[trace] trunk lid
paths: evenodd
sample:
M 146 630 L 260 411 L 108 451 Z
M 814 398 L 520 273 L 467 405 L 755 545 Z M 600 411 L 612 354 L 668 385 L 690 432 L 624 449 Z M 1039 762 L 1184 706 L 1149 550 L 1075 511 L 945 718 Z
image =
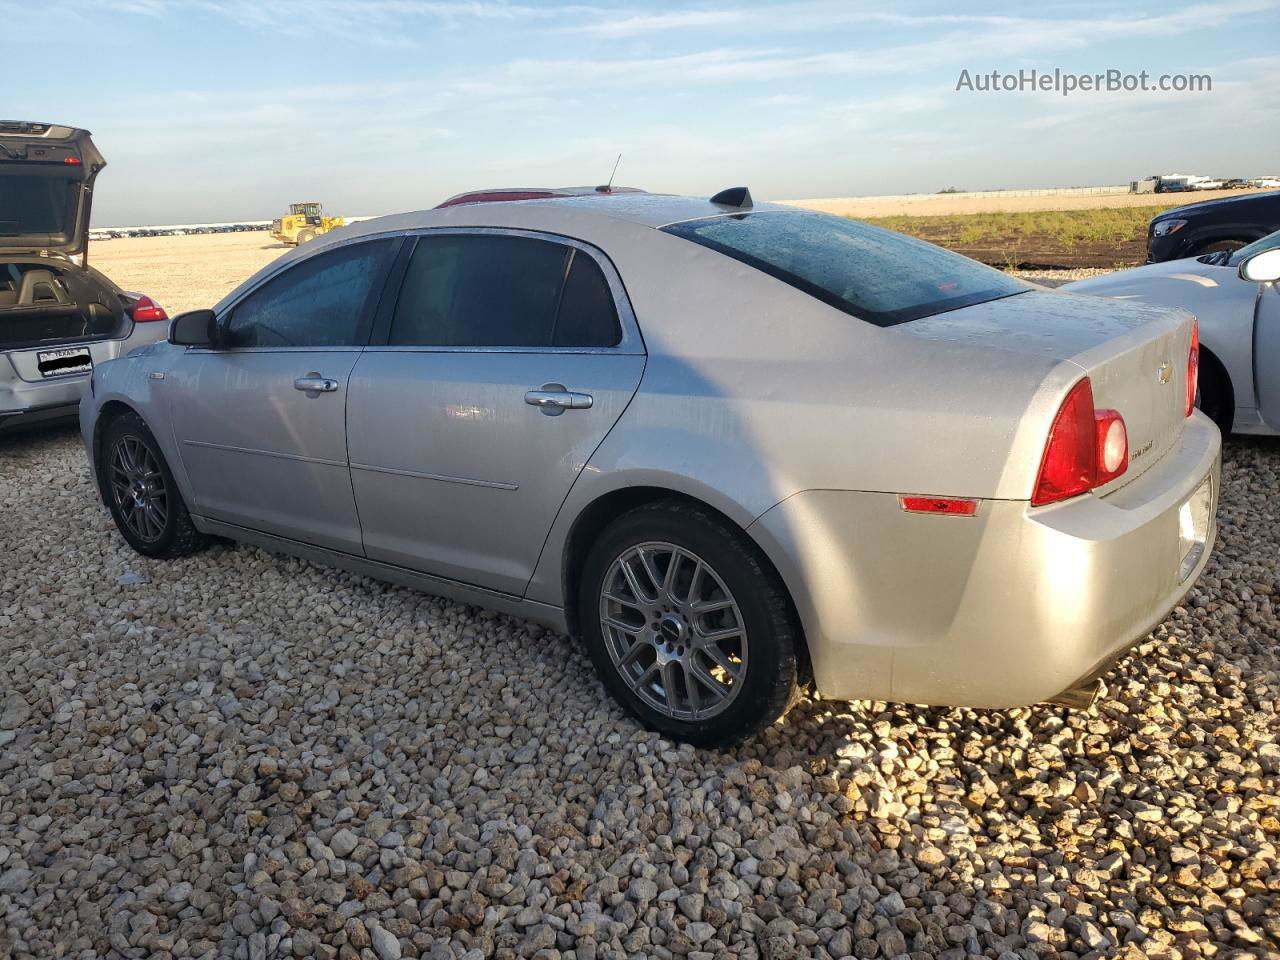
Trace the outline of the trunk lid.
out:
M 93 185 L 105 162 L 86 130 L 46 123 L 0 121 L 0 254 L 58 254 L 83 264 L 86 258 Z
M 1045 290 L 1017 295 L 914 321 L 893 329 L 932 340 L 949 341 L 1072 363 L 1090 377 L 1096 409 L 1115 409 L 1123 416 L 1129 437 L 1130 466 L 1124 474 L 1098 491 L 1103 493 L 1137 478 L 1175 444 L 1184 427 L 1187 367 L 1193 318 L 1187 311 Z

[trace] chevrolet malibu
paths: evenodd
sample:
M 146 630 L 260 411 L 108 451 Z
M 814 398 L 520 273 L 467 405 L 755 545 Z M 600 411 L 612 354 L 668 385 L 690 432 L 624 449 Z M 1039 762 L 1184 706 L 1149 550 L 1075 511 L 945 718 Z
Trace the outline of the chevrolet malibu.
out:
M 220 535 L 508 612 L 580 636 L 607 689 L 649 728 L 702 745 L 734 742 L 775 721 L 808 683 L 824 696 L 1003 708 L 1045 701 L 1087 705 L 1105 668 L 1163 618 L 1200 575 L 1212 546 L 1221 447 L 1218 429 L 1196 409 L 1196 323 L 1189 313 L 1042 290 L 933 246 L 843 218 L 761 204 L 739 187 L 707 199 L 637 193 L 472 203 L 364 222 L 284 255 L 213 307 L 174 319 L 168 341 L 98 366 L 81 407 L 82 432 L 102 496 L 127 543 L 148 557 L 175 558 Z
M 92 366 L 164 338 L 168 319 L 163 309 L 142 294 L 122 291 L 107 277 L 87 265 L 90 215 L 94 184 L 105 163 L 87 131 L 55 124 L 0 121 L 0 429 L 74 416 Z

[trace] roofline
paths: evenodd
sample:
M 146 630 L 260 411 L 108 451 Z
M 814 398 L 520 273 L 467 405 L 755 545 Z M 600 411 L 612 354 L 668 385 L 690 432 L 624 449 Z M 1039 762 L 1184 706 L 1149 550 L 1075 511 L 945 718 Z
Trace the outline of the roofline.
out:
M 553 195 L 542 199 L 557 199 L 563 197 L 572 197 L 596 195 L 605 196 L 618 193 L 644 193 L 649 192 L 639 188 L 620 186 L 616 187 L 601 185 L 582 185 L 557 187 L 535 186 L 502 187 L 470 189 L 453 195 L 436 205 L 436 209 L 453 204 L 461 198 L 479 194 L 534 193 L 543 193 Z

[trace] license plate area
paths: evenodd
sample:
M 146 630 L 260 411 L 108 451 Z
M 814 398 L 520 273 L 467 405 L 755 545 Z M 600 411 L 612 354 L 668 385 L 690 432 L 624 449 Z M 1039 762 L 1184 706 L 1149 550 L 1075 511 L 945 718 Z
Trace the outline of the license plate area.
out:
M 48 378 L 87 373 L 93 369 L 93 362 L 90 350 L 85 347 L 79 347 L 37 352 L 37 368 L 42 378 Z
M 1212 515 L 1212 485 L 1210 477 L 1206 477 L 1191 496 L 1179 507 L 1178 518 L 1179 555 L 1181 559 L 1179 573 L 1179 582 L 1186 580 L 1202 558 L 1208 537 L 1210 519 Z

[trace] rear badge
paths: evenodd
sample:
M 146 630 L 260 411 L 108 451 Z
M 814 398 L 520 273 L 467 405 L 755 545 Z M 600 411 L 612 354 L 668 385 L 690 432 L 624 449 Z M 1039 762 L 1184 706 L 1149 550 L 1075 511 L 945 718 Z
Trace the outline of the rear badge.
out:
M 88 348 L 67 348 L 58 350 L 38 352 L 37 357 L 37 365 L 41 376 L 46 378 L 76 374 L 89 373 L 93 368 L 92 358 Z

